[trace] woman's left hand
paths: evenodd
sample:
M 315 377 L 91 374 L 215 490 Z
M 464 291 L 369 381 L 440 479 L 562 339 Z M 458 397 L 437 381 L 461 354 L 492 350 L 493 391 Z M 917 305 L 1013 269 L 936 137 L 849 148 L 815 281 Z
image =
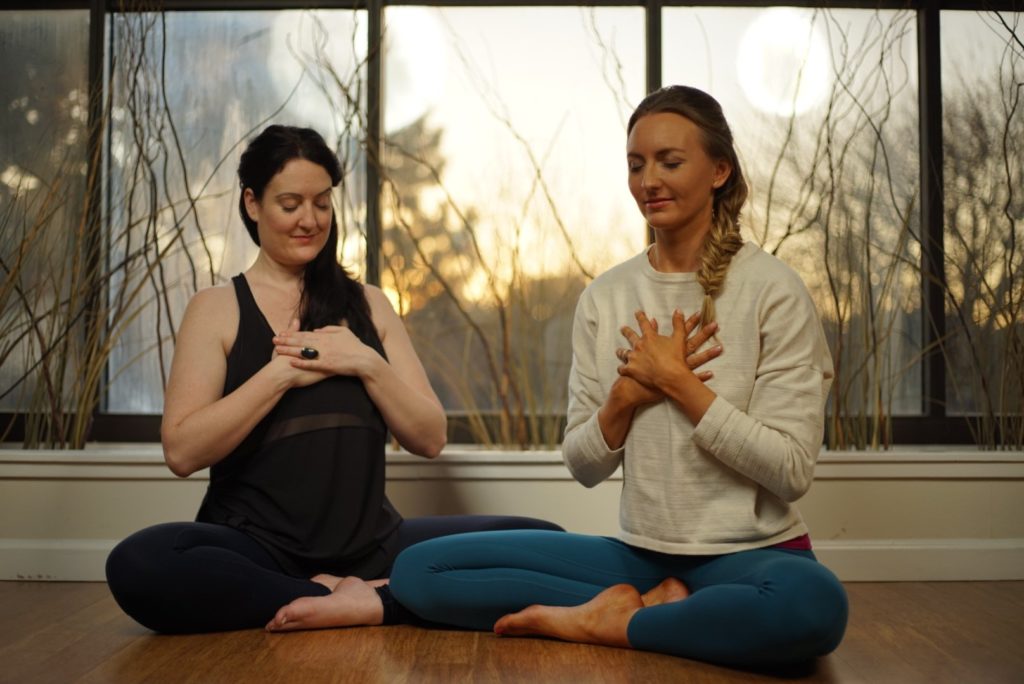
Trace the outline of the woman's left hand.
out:
M 375 357 L 380 358 L 379 354 L 360 340 L 347 326 L 327 326 L 313 331 L 302 331 L 290 330 L 274 336 L 275 354 L 292 357 L 291 362 L 293 367 L 332 373 L 338 375 L 361 376 L 367 372 Z
M 619 357 L 624 363 L 618 370 L 620 374 L 632 378 L 649 387 L 658 388 L 659 384 L 679 375 L 695 374 L 701 381 L 706 381 L 713 376 L 709 371 L 695 371 L 698 367 L 718 356 L 722 351 L 720 345 L 701 352 L 697 351 L 717 329 L 716 324 L 712 323 L 702 328 L 690 338 L 690 334 L 696 325 L 696 316 L 687 321 L 677 309 L 673 314 L 671 336 L 659 335 L 656 321 L 651 321 L 643 311 L 637 311 L 635 315 L 640 330 L 639 334 L 628 326 L 622 327 L 622 333 L 632 349 L 621 350 Z

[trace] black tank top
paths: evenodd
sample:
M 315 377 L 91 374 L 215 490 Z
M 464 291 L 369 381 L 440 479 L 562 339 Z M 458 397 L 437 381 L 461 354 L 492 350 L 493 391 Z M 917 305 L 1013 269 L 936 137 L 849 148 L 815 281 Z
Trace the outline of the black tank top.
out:
M 401 518 L 384 494 L 386 425 L 358 377 L 333 376 L 307 387 L 291 389 L 232 453 L 211 467 L 209 488 L 197 515 L 197 521 L 225 524 L 245 532 L 262 544 L 290 575 L 307 576 L 323 572 L 374 579 L 387 570 L 394 558 L 396 534 Z M 274 331 L 258 308 L 243 274 L 232 278 L 239 305 L 239 325 L 236 340 L 228 355 L 224 396 L 237 389 L 272 358 Z M 381 341 L 372 329 L 362 341 L 384 355 Z

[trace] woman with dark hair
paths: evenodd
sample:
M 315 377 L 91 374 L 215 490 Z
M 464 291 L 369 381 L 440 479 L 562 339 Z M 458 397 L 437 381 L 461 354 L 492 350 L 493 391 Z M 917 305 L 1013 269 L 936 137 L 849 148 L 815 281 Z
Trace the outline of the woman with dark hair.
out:
M 562 456 L 575 478 L 590 488 L 623 467 L 619 539 L 532 531 L 485 532 L 431 540 L 407 549 L 398 557 L 390 579 L 394 598 L 421 618 L 508 635 L 539 635 L 574 641 L 642 649 L 740 667 L 791 665 L 829 653 L 841 641 L 847 618 L 847 599 L 840 581 L 814 558 L 807 528 L 793 504 L 808 490 L 823 436 L 824 406 L 833 374 L 829 350 L 813 302 L 800 278 L 780 261 L 739 237 L 739 216 L 748 191 L 722 108 L 710 95 L 693 88 L 672 85 L 647 96 L 628 121 L 627 156 L 629 188 L 655 237 L 648 249 L 596 278 L 580 297 L 574 322 L 570 399 Z
M 421 540 L 458 532 L 520 528 L 560 530 L 556 525 L 527 518 L 492 516 L 449 516 L 403 520 L 384 494 L 384 459 L 388 432 L 411 453 L 433 459 L 446 441 L 446 417 L 398 316 L 380 289 L 354 281 L 336 261 L 338 232 L 330 195 L 342 176 L 338 160 L 319 134 L 310 129 L 272 125 L 253 140 L 242 155 L 239 167 L 241 217 L 260 252 L 251 267 L 228 285 L 201 290 L 190 301 L 180 327 L 165 398 L 162 434 L 165 461 L 182 478 L 209 466 L 211 482 L 195 522 L 156 525 L 129 536 L 110 553 L 106 570 L 111 592 L 127 614 L 153 630 L 171 633 L 217 631 L 265 626 L 280 606 L 300 598 L 324 596 L 341 587 L 348 599 L 349 619 L 362 625 L 410 619 L 389 596 L 386 579 L 398 551 Z

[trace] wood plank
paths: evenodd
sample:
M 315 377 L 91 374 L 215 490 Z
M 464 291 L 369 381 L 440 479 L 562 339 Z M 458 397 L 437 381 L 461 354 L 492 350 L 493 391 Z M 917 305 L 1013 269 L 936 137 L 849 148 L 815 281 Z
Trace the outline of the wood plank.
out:
M 92 603 L 106 599 L 110 595 L 105 584 L 89 582 L 59 583 L 23 581 L 0 581 L 0 592 L 2 611 L 0 618 L 0 651 L 12 642 L 23 639 L 26 635 L 51 626 L 55 621 Z
M 344 629 L 274 635 L 258 630 L 202 635 L 166 636 L 153 634 L 122 614 L 103 584 L 20 583 L 0 582 L 0 683 L 82 682 L 92 684 L 266 682 L 289 681 L 429 684 L 433 682 L 634 682 L 651 683 L 673 681 L 720 683 L 779 681 L 778 675 L 807 682 L 939 684 L 982 681 L 995 684 L 1024 682 L 1024 582 L 849 584 L 851 618 L 846 638 L 837 651 L 803 671 L 765 673 L 735 670 L 663 655 L 529 638 L 503 638 L 487 633 L 423 629 L 407 626 Z
M 1022 617 L 1021 603 L 1018 598 L 1024 597 L 1024 590 L 1014 591 L 1014 586 L 999 587 L 999 583 L 979 583 L 957 582 L 920 584 L 908 588 L 907 599 L 915 604 L 927 606 L 930 623 L 929 638 L 937 649 L 952 656 L 953 663 L 946 675 L 960 673 L 965 681 L 969 678 L 979 678 L 984 681 L 1009 681 L 1020 678 L 1024 670 L 1024 637 L 1021 633 Z M 950 612 L 961 619 L 949 619 Z
M 41 615 L 51 614 L 54 607 L 64 608 L 63 614 L 44 626 L 29 630 L 19 639 L 11 639 L 0 652 L 0 662 L 3 662 L 3 679 L 14 682 L 35 681 L 67 682 L 103 661 L 130 641 L 139 638 L 140 628 L 129 634 L 116 629 L 114 625 L 130 622 L 113 600 L 104 584 L 94 584 L 85 589 L 69 593 L 55 588 L 55 592 L 62 599 L 72 596 L 80 601 L 91 595 L 91 600 L 80 608 L 72 609 L 53 596 L 47 596 L 45 590 L 36 592 Z
M 991 593 L 979 596 L 973 583 L 910 583 L 874 584 L 850 584 L 851 620 L 846 637 L 837 654 L 851 665 L 865 681 L 948 682 L 1018 682 L 1024 680 L 1024 663 L 1020 655 L 1020 635 L 1024 617 L 1016 608 L 1000 608 L 1000 597 L 1009 599 L 1004 605 L 1015 606 L 1015 598 L 1024 590 L 1024 583 L 988 583 Z M 998 612 L 1002 617 L 993 623 L 992 611 Z

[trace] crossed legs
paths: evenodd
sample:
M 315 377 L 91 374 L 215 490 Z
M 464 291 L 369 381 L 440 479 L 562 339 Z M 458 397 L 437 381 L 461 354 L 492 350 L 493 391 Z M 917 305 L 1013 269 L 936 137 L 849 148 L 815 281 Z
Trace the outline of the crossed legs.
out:
M 399 601 L 422 618 L 475 629 L 491 629 L 507 635 L 537 634 L 570 640 L 636 648 L 735 666 L 781 665 L 803 662 L 833 650 L 845 630 L 847 611 L 845 591 L 832 574 L 815 561 L 812 552 L 760 549 L 719 556 L 677 556 L 638 549 L 612 539 L 569 534 L 555 538 L 543 532 L 525 531 L 466 535 L 435 540 L 412 547 L 399 556 L 392 574 L 391 590 Z M 675 578 L 680 584 L 661 585 L 666 577 Z
M 313 578 L 331 590 L 329 595 L 300 597 L 281 607 L 266 625 L 268 631 L 285 631 L 402 622 L 423 622 L 394 601 L 388 588 L 388 579 L 364 581 L 354 577 L 341 578 L 329 575 L 319 575 Z M 423 541 L 449 535 L 471 532 L 532 529 L 561 534 L 563 530 L 559 526 L 537 519 L 512 516 L 431 516 L 404 520 L 398 531 L 397 547 L 403 549 Z

